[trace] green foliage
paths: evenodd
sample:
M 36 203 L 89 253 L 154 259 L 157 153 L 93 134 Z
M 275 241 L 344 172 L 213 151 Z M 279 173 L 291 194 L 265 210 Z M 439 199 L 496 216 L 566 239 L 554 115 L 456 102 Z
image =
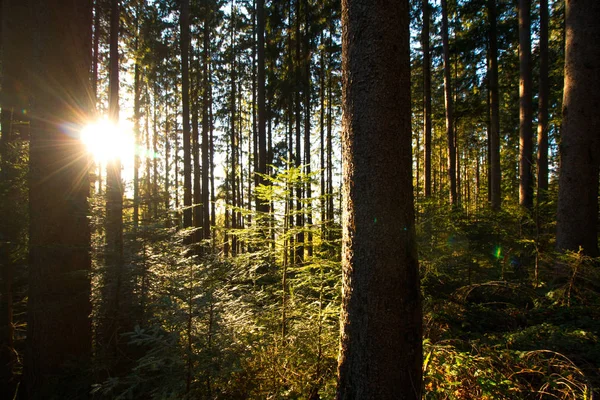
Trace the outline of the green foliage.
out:
M 533 233 L 528 229 L 533 223 L 517 209 L 506 208 L 502 213 L 482 212 L 469 216 L 459 212 L 425 203 L 420 205 L 418 232 L 424 298 L 425 356 L 424 398 L 437 399 L 591 399 L 600 384 L 599 363 L 600 311 L 597 260 L 589 259 L 580 253 L 554 254 L 545 231 Z

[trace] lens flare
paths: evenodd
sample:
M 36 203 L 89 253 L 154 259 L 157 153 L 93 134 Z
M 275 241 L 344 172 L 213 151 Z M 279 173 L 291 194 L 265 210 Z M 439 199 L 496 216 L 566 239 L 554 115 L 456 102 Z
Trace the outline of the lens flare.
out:
M 101 162 L 105 162 L 116 159 L 124 160 L 133 156 L 135 149 L 134 139 L 128 128 L 122 124 L 115 124 L 105 119 L 88 124 L 81 132 L 81 139 L 90 153 L 91 153 L 96 161 Z

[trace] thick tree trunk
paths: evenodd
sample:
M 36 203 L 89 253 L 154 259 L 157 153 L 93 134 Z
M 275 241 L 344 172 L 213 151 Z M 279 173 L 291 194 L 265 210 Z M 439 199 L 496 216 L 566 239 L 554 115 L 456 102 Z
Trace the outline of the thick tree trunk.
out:
M 498 62 L 496 0 L 488 0 L 489 40 L 489 63 L 488 67 L 489 91 L 489 113 L 490 117 L 489 134 L 489 176 L 490 200 L 492 210 L 497 211 L 501 208 L 501 180 L 500 157 L 500 128 L 499 107 Z
M 600 154 L 600 137 L 598 130 L 600 123 L 600 114 L 597 109 L 600 102 L 600 48 L 597 41 L 600 36 L 600 2 L 593 0 L 566 0 L 566 40 L 563 112 L 563 122 L 560 147 L 561 163 L 559 178 L 559 189 L 557 223 L 557 246 L 559 250 L 568 250 L 577 251 L 581 245 L 584 254 L 594 257 L 598 257 L 598 194 Z
M 409 13 L 407 0 L 396 1 L 342 0 L 342 50 L 343 108 L 342 151 L 344 176 L 343 185 L 343 281 L 341 351 L 339 365 L 338 399 L 420 399 L 422 367 L 422 321 L 415 233 L 412 183 L 409 39 Z
M 88 0 L 60 1 L 56 0 L 28 1 L 32 16 L 34 60 L 28 65 L 33 69 L 32 92 L 30 159 L 30 264 L 27 339 L 24 376 L 25 380 L 23 398 L 32 399 L 59 398 L 73 398 L 84 399 L 89 397 L 89 380 L 83 372 L 88 370 L 91 355 L 90 250 L 90 238 L 87 197 L 89 193 L 88 173 L 90 164 L 82 144 L 77 138 L 80 130 L 89 120 L 92 112 L 90 72 L 92 52 L 92 2 Z
M 17 384 L 13 379 L 14 368 L 17 364 L 17 354 L 14 348 L 14 332 L 15 322 L 13 318 L 13 280 L 17 265 L 26 263 L 21 249 L 26 245 L 27 217 L 27 196 L 25 180 L 26 162 L 22 158 L 23 144 L 28 134 L 28 118 L 24 112 L 29 108 L 26 70 L 29 66 L 29 50 L 32 42 L 29 33 L 28 5 L 21 1 L 7 0 L 0 4 L 1 10 L 0 15 L 2 51 L 2 90 L 0 99 L 2 110 L 0 118 L 2 130 L 0 138 L 0 190 L 2 197 L 0 204 L 0 379 L 0 393 L 4 393 L 7 398 L 12 398 Z
M 519 123 L 520 142 L 519 174 L 520 178 L 519 193 L 519 204 L 529 210 L 533 207 L 533 159 L 532 106 L 532 78 L 531 55 L 531 26 L 530 16 L 531 0 L 519 0 L 518 12 L 519 16 L 519 48 L 520 82 L 519 90 L 520 102 Z

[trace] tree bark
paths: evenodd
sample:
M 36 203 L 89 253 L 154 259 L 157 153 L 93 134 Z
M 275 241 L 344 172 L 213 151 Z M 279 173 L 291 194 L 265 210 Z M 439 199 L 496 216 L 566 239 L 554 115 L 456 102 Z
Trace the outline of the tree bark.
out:
M 183 224 L 184 228 L 192 227 L 193 223 L 192 206 L 192 174 L 191 151 L 190 114 L 189 62 L 189 51 L 190 41 L 189 32 L 190 28 L 189 23 L 189 0 L 181 0 L 180 31 L 181 29 L 181 58 L 182 80 L 182 112 L 183 132 L 184 192 L 184 197 Z
M 409 13 L 407 0 L 396 1 L 342 0 L 342 45 L 343 113 L 342 144 L 343 174 L 343 277 L 341 350 L 337 399 L 420 399 L 422 368 L 422 321 L 415 233 L 412 179 L 409 38 Z
M 538 207 L 547 199 L 548 183 L 548 113 L 549 93 L 548 62 L 549 64 L 548 43 L 548 0 L 540 0 L 540 34 L 539 43 L 540 55 L 539 90 L 538 101 L 539 105 L 538 112 L 538 119 L 537 142 L 538 146 L 537 163 L 537 203 Z
M 134 142 L 136 146 L 141 142 L 140 127 L 140 107 L 141 85 L 141 70 L 139 51 L 141 7 L 141 2 L 136 9 L 135 30 L 136 28 L 134 43 L 135 60 L 134 65 L 134 107 L 133 111 L 134 125 Z M 133 185 L 134 185 L 133 202 L 133 226 L 134 232 L 137 232 L 139 224 L 139 205 L 140 201 L 139 184 L 139 170 L 141 162 L 140 157 L 137 151 L 135 151 L 134 158 Z
M 559 177 L 559 188 L 557 222 L 557 249 L 577 251 L 581 245 L 584 254 L 594 257 L 598 257 L 598 194 L 600 154 L 600 137 L 597 130 L 600 125 L 600 115 L 597 108 L 600 103 L 600 49 L 597 44 L 600 33 L 600 3 L 595 0 L 566 0 L 566 42 L 564 80 L 563 121 L 560 147 L 561 165 Z
M 14 348 L 13 283 L 17 265 L 26 263 L 21 249 L 26 245 L 27 217 L 27 190 L 25 180 L 26 162 L 22 156 L 25 149 L 23 144 L 28 135 L 28 118 L 24 112 L 29 106 L 28 102 L 29 98 L 26 72 L 29 65 L 29 50 L 32 44 L 29 33 L 28 5 L 22 1 L 6 0 L 0 5 L 1 9 L 0 13 L 2 58 L 2 82 L 0 96 L 2 110 L 0 118 L 2 130 L 0 138 L 0 190 L 2 197 L 0 204 L 0 371 L 0 393 L 5 393 L 7 398 L 12 398 L 17 384 L 14 380 L 14 368 L 17 364 L 17 354 Z
M 432 109 L 431 86 L 431 59 L 429 42 L 430 30 L 430 7 L 429 0 L 423 0 L 423 25 L 421 38 L 423 50 L 423 92 L 424 146 L 425 156 L 424 154 L 425 184 L 425 197 L 428 198 L 432 196 L 431 171 L 431 151 L 432 129 Z
M 107 268 L 105 273 L 104 294 L 105 310 L 101 311 L 102 319 L 99 325 L 98 339 L 111 362 L 117 362 L 121 325 L 121 312 L 123 273 L 123 186 L 121 178 L 121 163 L 119 158 L 113 158 L 107 161 L 106 204 L 106 260 Z M 115 130 L 119 120 L 119 56 L 118 51 L 120 8 L 119 0 L 111 0 L 110 35 L 109 84 L 109 118 Z
M 202 221 L 203 239 L 206 240 L 210 238 L 210 214 L 209 191 L 209 173 L 210 169 L 209 160 L 209 149 L 213 144 L 209 145 L 209 134 L 210 124 L 209 120 L 210 94 L 209 60 L 210 48 L 210 29 L 207 16 L 204 27 L 203 38 L 203 100 L 202 133 L 202 193 L 201 197 L 202 209 Z
M 90 236 L 87 199 L 90 183 L 88 177 L 90 162 L 78 137 L 80 130 L 91 118 L 92 106 L 92 88 L 90 80 L 92 49 L 92 2 L 88 0 L 39 0 L 26 2 L 32 15 L 33 60 L 28 67 L 32 67 L 32 93 L 30 159 L 30 249 L 27 343 L 24 374 L 25 380 L 23 397 L 28 399 L 71 398 L 86 399 L 89 395 L 89 379 L 84 372 L 88 369 L 91 355 L 90 248 Z
M 267 173 L 267 155 L 266 124 L 265 101 L 266 84 L 265 71 L 265 20 L 264 9 L 265 7 L 264 0 L 257 0 L 256 6 L 257 8 L 257 109 L 258 131 L 258 173 L 263 175 Z M 257 211 L 264 212 L 268 212 L 269 205 L 265 202 L 259 202 L 257 199 Z M 266 179 L 259 177 L 258 184 L 267 184 Z
M 520 98 L 519 102 L 520 106 L 519 118 L 520 146 L 519 171 L 520 180 L 519 189 L 519 204 L 529 210 L 533 207 L 533 154 L 532 111 L 532 81 L 530 17 L 531 0 L 519 0 L 518 6 L 519 22 L 519 54 L 520 76 L 519 94 Z
M 304 0 L 303 4 L 304 18 L 304 58 L 304 70 L 303 72 L 304 90 L 304 158 L 305 172 L 308 178 L 305 187 L 305 199 L 312 199 L 311 158 L 311 55 L 311 40 L 309 35 L 310 29 L 309 25 L 311 18 L 308 1 Z M 305 228 L 307 228 L 306 241 L 306 253 L 308 257 L 312 257 L 313 253 L 312 238 L 312 201 L 307 203 Z
M 451 73 L 448 31 L 448 11 L 447 0 L 441 0 L 442 10 L 442 32 L 443 54 L 444 86 L 446 118 L 446 130 L 448 149 L 448 173 L 450 188 L 450 203 L 454 206 L 458 205 L 456 170 L 456 150 L 455 141 L 454 118 L 454 110 L 452 90 Z
M 499 106 L 498 63 L 497 34 L 497 25 L 496 0 L 488 0 L 489 40 L 489 64 L 488 68 L 489 90 L 490 125 L 489 136 L 489 166 L 490 170 L 489 177 L 490 198 L 492 210 L 497 211 L 501 209 L 501 179 L 500 156 L 500 129 Z

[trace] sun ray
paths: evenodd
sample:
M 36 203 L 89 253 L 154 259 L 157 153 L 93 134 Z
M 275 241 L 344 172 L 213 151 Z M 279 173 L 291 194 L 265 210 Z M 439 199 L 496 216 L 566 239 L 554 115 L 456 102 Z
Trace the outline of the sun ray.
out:
M 123 123 L 115 124 L 105 118 L 86 125 L 81 132 L 81 139 L 88 151 L 93 157 L 96 162 L 106 163 L 108 161 L 117 159 L 125 161 L 134 156 L 135 148 L 134 139 L 130 129 Z

